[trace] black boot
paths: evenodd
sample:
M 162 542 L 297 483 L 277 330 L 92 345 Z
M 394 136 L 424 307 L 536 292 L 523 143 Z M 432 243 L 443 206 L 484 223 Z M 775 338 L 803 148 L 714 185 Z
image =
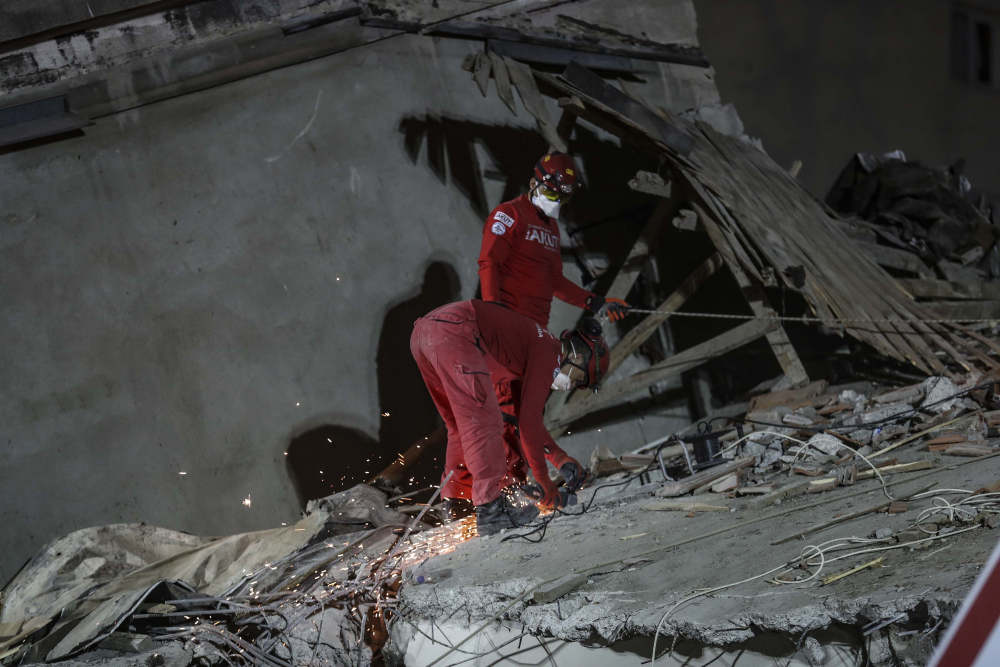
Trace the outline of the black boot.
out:
M 474 514 L 475 508 L 471 500 L 463 498 L 446 498 L 444 502 L 444 523 L 449 524 Z
M 495 534 L 506 528 L 508 529 L 526 526 L 535 520 L 539 514 L 539 510 L 533 501 L 518 487 L 512 485 L 504 490 L 498 498 L 488 503 L 476 506 L 477 529 L 479 536 L 486 536 Z

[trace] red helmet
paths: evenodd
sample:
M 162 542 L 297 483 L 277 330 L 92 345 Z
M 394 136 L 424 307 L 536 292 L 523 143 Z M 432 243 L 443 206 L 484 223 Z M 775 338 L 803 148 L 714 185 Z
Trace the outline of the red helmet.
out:
M 571 157 L 562 152 L 554 151 L 543 156 L 537 163 L 534 170 L 535 179 L 543 189 L 548 191 L 547 195 L 555 195 L 548 198 L 555 199 L 571 196 L 576 191 L 578 171 L 576 164 Z
M 599 322 L 595 318 L 585 317 L 575 330 L 564 330 L 560 336 L 560 340 L 569 342 L 572 349 L 583 354 L 586 366 L 580 366 L 568 360 L 565 362 L 585 372 L 583 379 L 576 384 L 578 388 L 591 388 L 595 393 L 599 388 L 600 384 L 607 374 L 610 364 L 611 356 L 610 350 L 603 335 L 603 331 Z M 587 350 L 576 350 L 577 345 L 582 344 Z

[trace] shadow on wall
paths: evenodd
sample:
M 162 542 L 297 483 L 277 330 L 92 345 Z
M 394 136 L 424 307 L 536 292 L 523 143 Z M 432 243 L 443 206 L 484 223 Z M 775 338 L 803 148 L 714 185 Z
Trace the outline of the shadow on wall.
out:
M 414 322 L 434 309 L 456 300 L 460 293 L 460 282 L 457 272 L 450 264 L 438 261 L 429 265 L 425 272 L 419 291 L 389 310 L 384 319 L 377 350 L 377 375 L 381 421 L 379 433 L 380 453 L 386 463 L 441 426 L 441 421 L 410 351 L 410 339 Z
M 321 498 L 363 482 L 386 465 L 385 454 L 380 460 L 378 442 L 360 430 L 340 426 L 324 425 L 308 431 L 292 439 L 287 451 L 287 465 L 303 508 L 309 500 Z
M 450 182 L 465 196 L 476 213 L 484 220 L 494 207 L 525 192 L 537 161 L 548 149 L 547 143 L 534 128 L 481 123 L 455 117 L 427 115 L 403 118 L 400 125 L 406 151 L 413 163 L 417 165 L 425 143 L 427 147 L 427 165 L 442 183 Z M 577 124 L 568 150 L 581 164 L 586 184 L 574 197 L 566 212 L 565 221 L 577 229 L 586 246 L 623 260 L 655 203 L 652 197 L 633 191 L 627 184 L 638 170 L 659 171 L 656 159 L 599 134 L 586 126 Z M 484 186 L 487 181 L 503 182 L 502 193 L 497 201 L 488 201 Z M 622 221 L 637 228 L 622 234 Z M 480 164 L 483 154 L 491 164 Z
M 404 146 L 411 160 L 416 164 L 426 139 L 428 165 L 442 183 L 446 183 L 450 174 L 451 183 L 468 199 L 478 216 L 484 219 L 496 205 L 519 195 L 526 187 L 534 164 L 547 149 L 547 142 L 534 130 L 503 125 L 486 124 L 451 117 L 412 116 L 402 119 L 399 130 L 404 134 Z M 484 179 L 504 182 L 504 189 L 500 201 L 488 203 L 484 188 Z M 476 144 L 483 145 L 494 163 L 484 172 L 477 154 Z
M 287 465 L 303 507 L 310 500 L 323 497 L 365 482 L 383 470 L 401 453 L 439 428 L 442 423 L 410 351 L 409 341 L 414 321 L 431 311 L 456 299 L 461 291 L 457 273 L 450 264 L 438 261 L 429 265 L 424 274 L 422 285 L 405 300 L 390 308 L 384 319 L 377 350 L 377 374 L 381 420 L 378 442 L 360 430 L 341 426 L 325 425 L 312 429 L 294 438 L 289 445 Z M 440 471 L 423 471 L 436 481 Z

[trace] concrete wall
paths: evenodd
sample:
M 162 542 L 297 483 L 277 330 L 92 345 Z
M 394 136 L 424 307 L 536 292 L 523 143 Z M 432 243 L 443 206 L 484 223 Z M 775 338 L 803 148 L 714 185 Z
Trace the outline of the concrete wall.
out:
M 523 113 L 515 120 L 494 96 L 484 100 L 459 64 L 477 43 L 403 35 L 382 42 L 104 118 L 84 136 L 0 154 L 0 333 L 8 343 L 0 352 L 0 564 L 5 580 L 47 540 L 89 524 L 140 521 L 207 535 L 256 529 L 295 519 L 300 503 L 283 456 L 292 437 L 324 423 L 354 429 L 387 458 L 412 442 L 378 446 L 382 407 L 376 362 L 385 317 L 420 296 L 427 268 L 436 261 L 449 265 L 457 295 L 469 299 L 477 289 L 476 263 L 484 213 L 526 178 L 544 144 Z M 715 97 L 705 70 L 650 63 L 644 95 L 680 110 Z M 667 92 L 664 84 L 696 77 L 703 83 Z M 622 160 L 619 187 L 634 173 L 634 165 Z
M 902 148 L 908 157 L 932 164 L 950 164 L 962 156 L 967 159 L 966 174 L 975 188 L 1000 197 L 1000 137 L 995 120 L 1000 116 L 1000 88 L 988 89 L 952 81 L 949 74 L 949 21 L 952 3 L 942 0 L 841 0 L 837 2 L 802 2 L 798 0 L 695 0 L 701 45 L 717 71 L 717 81 L 723 100 L 736 105 L 750 135 L 761 137 L 765 148 L 778 163 L 789 166 L 798 158 L 804 165 L 799 178 L 817 195 L 823 196 L 853 152 L 883 152 Z M 989 0 L 970 4 L 995 14 L 994 43 L 1000 26 L 1000 2 Z

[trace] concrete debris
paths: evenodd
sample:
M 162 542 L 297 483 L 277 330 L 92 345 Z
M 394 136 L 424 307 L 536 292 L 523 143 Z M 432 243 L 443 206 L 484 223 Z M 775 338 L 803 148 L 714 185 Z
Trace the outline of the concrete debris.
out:
M 959 392 L 958 387 L 949 379 L 945 377 L 929 378 L 922 383 L 921 387 L 926 393 L 926 401 L 927 409 L 937 414 L 946 412 L 962 405 L 962 397 L 955 397 Z

